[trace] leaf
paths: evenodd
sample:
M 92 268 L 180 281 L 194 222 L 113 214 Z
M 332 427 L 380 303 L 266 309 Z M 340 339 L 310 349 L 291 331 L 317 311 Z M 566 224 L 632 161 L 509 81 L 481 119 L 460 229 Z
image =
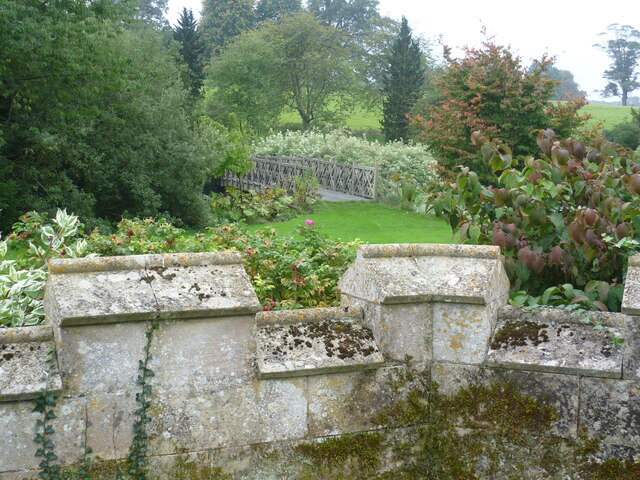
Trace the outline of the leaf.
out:
M 478 244 L 478 242 L 481 232 L 480 228 L 475 224 L 474 224 L 469 227 L 469 236 L 473 244 Z

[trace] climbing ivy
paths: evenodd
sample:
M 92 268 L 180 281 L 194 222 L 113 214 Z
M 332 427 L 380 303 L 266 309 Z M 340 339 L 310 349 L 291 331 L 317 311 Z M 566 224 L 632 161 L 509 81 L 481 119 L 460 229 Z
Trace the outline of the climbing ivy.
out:
M 149 379 L 155 376 L 154 372 L 149 368 L 149 363 L 152 359 L 150 352 L 154 331 L 158 329 L 160 325 L 156 322 L 152 322 L 149 326 L 145 334 L 146 338 L 146 343 L 144 349 L 144 359 L 139 361 L 139 374 L 135 383 L 140 387 L 140 391 L 136 395 L 136 400 L 140 407 L 135 411 L 136 419 L 133 426 L 134 435 L 130 449 L 129 458 L 129 466 L 128 470 L 131 480 L 147 480 L 147 460 L 146 456 L 148 448 L 148 436 L 146 432 L 146 426 L 151 420 L 148 411 L 150 407 L 150 398 L 152 391 L 152 387 L 149 383 Z

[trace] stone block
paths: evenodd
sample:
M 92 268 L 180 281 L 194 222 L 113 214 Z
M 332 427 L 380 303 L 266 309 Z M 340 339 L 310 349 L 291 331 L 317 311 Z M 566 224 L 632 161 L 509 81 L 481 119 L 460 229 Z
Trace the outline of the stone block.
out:
M 138 373 L 138 364 L 143 358 L 146 341 L 145 333 L 148 327 L 147 322 L 126 322 L 128 323 L 77 326 L 71 326 L 60 329 L 58 339 L 58 357 L 66 395 L 97 395 L 107 393 L 115 393 L 131 389 L 135 384 Z
M 384 367 L 374 372 L 359 372 L 313 376 L 309 377 L 309 434 L 314 437 L 326 436 L 371 430 L 388 426 L 381 423 L 383 414 L 399 402 L 406 400 L 407 395 L 413 390 L 428 391 L 429 385 L 428 378 L 414 372 L 409 372 L 406 367 Z
M 590 437 L 602 437 L 604 443 L 639 448 L 640 444 L 640 382 L 621 380 L 594 378 L 582 378 L 580 382 L 580 425 Z
M 479 364 L 484 362 L 492 332 L 496 322 L 497 308 L 503 303 L 495 300 L 487 304 L 481 305 L 450 303 L 433 303 L 433 361 L 445 361 L 472 364 Z
M 432 360 L 432 329 L 431 325 L 432 305 L 428 303 L 385 305 L 370 303 L 353 297 L 349 295 L 342 295 L 341 300 L 342 305 L 346 307 L 361 307 L 365 313 L 365 322 L 371 329 L 375 339 L 386 361 L 404 362 L 410 356 L 412 363 L 422 364 Z
M 206 451 L 204 452 L 186 453 L 175 455 L 149 456 L 148 461 L 148 465 L 149 471 L 154 472 L 153 480 L 213 480 L 217 478 L 220 471 L 216 472 L 211 462 L 211 452 Z
M 91 396 L 87 398 L 87 421 L 86 440 L 87 446 L 92 449 L 92 456 L 107 460 L 124 458 L 128 456 L 133 436 L 133 426 L 136 419 L 135 413 L 139 406 L 135 399 L 135 392 L 131 391 L 117 394 Z
M 189 396 L 182 390 L 155 391 L 150 410 L 152 421 L 149 425 L 150 443 L 150 453 L 154 455 L 171 454 L 187 451 L 198 451 L 218 448 L 303 438 L 307 433 L 306 377 L 297 379 L 256 381 L 251 384 Z
M 42 418 L 42 414 L 33 411 L 35 405 L 33 401 L 12 402 L 0 403 L 0 429 L 4 438 L 0 444 L 0 472 L 7 471 L 21 471 L 38 468 L 41 459 L 34 456 L 38 446 L 34 441 L 36 433 L 36 421 Z M 55 432 L 51 439 L 55 445 L 55 452 L 59 459 L 59 464 L 69 464 L 76 461 L 83 452 L 81 445 L 84 439 L 85 419 L 85 404 L 84 399 L 68 399 L 58 398 L 58 404 L 54 410 L 56 417 L 51 423 Z
M 495 299 L 504 299 L 508 291 L 508 281 L 502 265 L 499 247 L 490 246 L 448 245 L 422 244 L 392 244 L 390 245 L 365 245 L 360 247 L 355 262 L 346 271 L 339 283 L 340 290 L 345 294 L 374 303 L 414 303 L 436 301 L 447 301 L 463 303 L 485 304 Z
M 38 477 L 39 470 L 30 470 L 28 471 L 8 472 L 4 472 L 4 473 L 0 471 L 0 480 L 36 480 Z
M 640 315 L 640 254 L 632 255 L 628 260 L 628 267 L 625 281 L 623 297 L 622 301 L 621 312 L 630 315 Z
M 50 276 L 47 285 L 45 308 L 51 323 L 55 326 L 80 325 L 169 318 L 186 318 L 254 313 L 261 307 L 237 252 L 210 252 L 206 253 L 152 255 L 54 260 L 49 265 Z
M 321 321 L 284 325 L 269 325 L 259 328 L 257 334 L 257 362 L 259 378 L 282 378 L 295 376 L 312 375 L 377 368 L 384 364 L 384 360 L 370 330 L 360 323 L 351 321 L 325 320 Z
M 0 329 L 0 402 L 36 398 L 40 389 L 46 389 L 53 392 L 61 390 L 62 384 L 55 354 L 55 344 L 51 327 L 44 326 L 42 327 L 25 327 Z
M 538 432 L 544 435 L 554 435 L 573 439 L 577 434 L 578 402 L 579 398 L 578 377 L 547 373 L 488 368 L 470 365 L 459 365 L 447 363 L 433 363 L 431 373 L 433 381 L 439 385 L 439 390 L 442 394 L 450 396 L 472 385 L 489 385 L 497 383 L 505 383 L 513 385 L 524 395 L 541 400 L 555 408 L 557 418 L 551 422 L 548 432 Z
M 522 311 L 518 316 L 511 315 L 500 318 L 487 357 L 487 363 L 506 368 L 541 371 L 587 376 L 621 378 L 623 367 L 623 350 L 615 347 L 612 338 L 624 338 L 627 334 L 619 327 L 606 326 L 599 330 L 594 330 L 593 325 L 581 322 L 573 315 L 565 313 L 564 318 L 554 319 L 543 313 Z
M 254 332 L 255 318 L 251 315 L 244 316 L 218 317 L 160 322 L 160 328 L 155 332 L 151 348 L 152 359 L 150 366 L 154 373 L 153 383 L 156 387 L 166 389 L 184 390 L 194 394 L 216 390 L 224 390 L 230 387 L 250 383 L 256 374 L 253 363 L 254 351 Z M 137 356 L 143 355 L 141 350 Z

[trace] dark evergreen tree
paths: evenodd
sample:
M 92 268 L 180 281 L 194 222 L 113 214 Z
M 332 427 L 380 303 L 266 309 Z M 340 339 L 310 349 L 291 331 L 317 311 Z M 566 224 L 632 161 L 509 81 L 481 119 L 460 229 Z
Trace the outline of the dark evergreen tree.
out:
M 203 13 L 200 27 L 208 52 L 214 54 L 218 52 L 235 37 L 252 27 L 256 21 L 256 14 L 253 8 L 254 0 L 203 0 Z
M 203 73 L 205 57 L 205 45 L 202 39 L 198 26 L 191 9 L 182 8 L 183 10 L 177 24 L 174 28 L 173 37 L 180 45 L 180 53 L 189 70 L 189 82 L 192 94 L 197 95 L 203 83 Z
M 417 100 L 424 82 L 425 69 L 421 50 L 417 41 L 413 39 L 411 30 L 405 17 L 402 17 L 401 28 L 389 51 L 388 64 L 383 73 L 383 83 L 382 92 L 384 96 L 383 105 L 383 116 L 382 125 L 384 134 L 387 141 L 402 139 L 407 141 L 409 121 L 407 115 Z
M 301 11 L 301 0 L 259 0 L 256 7 L 256 13 L 259 21 L 273 20 L 278 21 L 283 17 L 288 16 Z

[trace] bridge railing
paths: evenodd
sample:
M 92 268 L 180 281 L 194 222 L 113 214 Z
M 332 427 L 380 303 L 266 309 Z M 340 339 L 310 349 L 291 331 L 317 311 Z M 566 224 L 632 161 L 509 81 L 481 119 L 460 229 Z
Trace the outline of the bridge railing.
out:
M 302 157 L 252 156 L 249 160 L 255 163 L 254 169 L 245 176 L 240 177 L 228 171 L 221 176 L 218 183 L 223 186 L 231 186 L 241 189 L 261 189 L 285 182 L 297 176 L 303 175 L 310 170 L 323 188 L 360 197 L 374 199 L 376 193 L 377 175 L 376 168 L 346 164 Z

